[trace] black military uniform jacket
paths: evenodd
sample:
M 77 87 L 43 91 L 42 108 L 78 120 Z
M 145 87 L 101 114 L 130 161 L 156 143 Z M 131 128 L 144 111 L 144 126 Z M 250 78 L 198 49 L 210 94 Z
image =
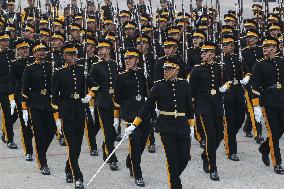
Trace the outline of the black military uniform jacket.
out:
M 242 53 L 244 62 L 247 66 L 249 70 L 247 71 L 252 72 L 252 69 L 254 65 L 257 61 L 257 60 L 261 60 L 263 57 L 263 52 L 261 47 L 257 46 L 250 48 L 248 46 L 246 47 L 242 50 Z
M 193 117 L 191 98 L 192 98 L 189 89 L 188 82 L 185 80 L 177 78 L 177 79 L 171 81 L 161 80 L 157 81 L 154 85 L 150 92 L 149 96 L 147 100 L 140 110 L 139 114 L 137 119 L 144 120 L 148 113 L 154 110 L 157 102 L 157 107 L 160 111 L 160 114 L 157 120 L 157 124 L 159 128 L 160 134 L 166 136 L 185 136 L 190 134 L 190 128 L 188 120 Z M 172 115 L 162 115 L 162 112 L 173 113 Z M 185 114 L 182 117 L 177 115 L 181 113 Z
M 22 79 L 24 70 L 27 65 L 31 63 L 29 58 L 25 58 L 23 59 L 15 59 L 11 64 L 9 74 L 9 86 L 10 94 L 14 94 L 19 98 L 21 99 L 22 83 Z
M 259 103 L 255 103 L 256 99 L 260 99 L 260 105 L 266 107 L 280 108 L 284 108 L 284 61 L 283 57 L 276 57 L 272 59 L 263 59 L 256 63 L 253 68 L 252 83 L 253 95 L 254 97 L 253 104 L 256 105 Z
M 117 107 L 117 105 L 119 105 L 120 113 L 120 118 L 125 120 L 129 122 L 132 122 L 137 114 L 138 114 L 141 107 L 145 101 L 145 97 L 147 97 L 147 92 L 146 79 L 144 75 L 144 70 L 139 68 L 140 69 L 135 70 L 131 70 L 124 72 L 121 73 L 117 76 L 114 91 L 114 101 Z
M 221 70 L 220 66 L 216 63 L 209 65 L 206 64 L 196 65 L 193 69 L 190 74 L 190 78 L 189 82 L 190 90 L 194 99 L 194 110 L 196 114 L 210 115 L 212 111 L 216 111 L 217 115 L 223 115 L 223 108 L 222 99 L 221 95 L 219 91 L 219 88 L 222 84 L 221 83 Z
M 10 69 L 11 61 L 15 59 L 15 56 L 14 51 L 10 50 L 6 50 L 4 51 L 0 51 L 0 93 L 4 93 L 8 94 L 9 92 L 9 71 Z
M 231 55 L 229 56 L 224 56 L 224 68 L 223 79 L 223 83 L 225 83 L 232 80 L 232 84 L 230 86 L 229 90 L 224 93 L 223 92 L 224 100 L 230 102 L 244 103 L 245 99 L 244 98 L 244 90 L 240 82 L 243 78 L 243 76 L 252 74 L 248 72 L 248 69 L 246 65 L 239 61 L 239 59 L 237 55 Z
M 28 108 L 29 108 L 42 111 L 53 111 L 53 110 L 51 106 L 51 84 L 52 70 L 52 66 L 51 62 L 43 62 L 41 63 L 37 61 L 35 61 L 35 62 L 29 65 L 27 65 L 24 71 L 23 76 L 22 97 L 23 97 L 22 101 L 27 103 Z
M 64 66 L 55 70 L 54 75 L 52 79 L 52 103 L 54 108 L 56 109 L 58 108 L 60 118 L 68 120 L 81 120 L 85 119 L 85 104 L 82 103 L 81 100 L 85 95 L 85 84 L 84 67 L 81 65 L 64 65 Z
M 61 51 L 54 51 L 53 54 L 53 58 L 55 59 L 50 61 L 54 61 L 54 66 L 55 68 L 59 68 L 63 66 L 64 66 L 63 52 Z
M 187 54 L 188 58 L 188 64 L 186 70 L 188 74 L 189 72 L 190 74 L 191 68 L 192 70 L 195 65 L 199 65 L 201 62 L 201 50 L 198 46 L 197 48 L 190 47 L 188 50 Z
M 112 60 L 104 61 L 106 60 L 100 60 L 92 65 L 90 75 L 92 82 L 92 86 L 91 90 L 95 95 L 95 105 L 102 108 L 112 108 L 113 106 L 113 99 L 112 101 L 114 90 L 115 82 L 115 78 L 116 78 L 118 73 L 117 66 L 116 62 Z
M 160 80 L 164 78 L 164 74 L 163 63 L 167 60 L 173 59 L 177 61 L 177 63 L 179 66 L 179 70 L 178 77 L 181 78 L 185 78 L 185 63 L 183 62 L 183 58 L 179 55 L 177 54 L 171 57 L 168 57 L 164 56 L 158 59 L 155 65 L 154 70 L 154 79 L 155 81 Z

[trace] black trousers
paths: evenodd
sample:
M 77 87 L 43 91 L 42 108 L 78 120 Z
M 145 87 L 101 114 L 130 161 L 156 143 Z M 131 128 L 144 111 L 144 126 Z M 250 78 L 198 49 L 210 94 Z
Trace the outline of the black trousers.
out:
M 104 141 L 102 146 L 103 152 L 103 159 L 106 160 L 109 155 L 110 154 L 111 154 L 114 149 L 114 144 L 116 136 L 116 132 L 114 126 L 113 127 L 114 121 L 114 113 L 113 108 L 107 108 L 109 109 L 98 107 L 97 107 L 99 118 L 100 126 L 102 130 L 104 138 Z M 110 157 L 109 162 L 117 162 L 117 158 L 115 154 L 115 153 Z
M 246 105 L 247 107 L 245 112 L 247 117 L 244 128 L 242 129 L 246 132 L 250 132 L 253 131 L 254 138 L 255 137 L 262 135 L 262 127 L 261 123 L 257 123 L 255 120 L 254 112 L 253 111 L 252 98 L 252 94 L 251 90 L 245 90 Z
M 2 128 L 3 136 L 6 142 L 8 143 L 13 141 L 14 137 L 13 126 L 14 120 L 12 115 L 11 114 L 10 102 L 9 99 L 8 94 L 2 93 L 0 93 L 0 104 L 2 112 Z
M 225 110 L 226 115 L 224 125 L 224 135 L 226 154 L 228 156 L 233 154 L 237 154 L 237 143 L 236 136 L 239 130 L 242 126 L 245 116 L 245 104 L 240 101 L 241 102 L 226 102 L 225 100 L 224 104 Z
M 199 143 L 203 140 L 205 140 L 205 136 L 204 131 L 202 126 L 200 117 L 196 114 L 195 117 L 196 123 L 194 127 L 195 133 L 194 131 L 194 136 L 195 138 Z
M 150 121 L 148 120 L 143 120 L 143 121 L 139 126 L 139 127 L 135 129 L 133 133 L 130 134 L 129 139 L 129 153 L 126 159 L 126 166 L 129 168 L 131 168 L 135 178 L 137 179 L 142 178 L 142 172 L 140 164 L 141 164 L 141 157 L 145 148 L 147 141 L 148 136 L 149 138 L 150 126 L 151 128 Z
M 68 158 L 66 162 L 65 172 L 70 173 L 72 173 L 75 180 L 76 181 L 80 179 L 83 180 L 83 175 L 80 169 L 78 162 L 79 157 L 81 152 L 81 148 L 84 132 L 84 126 L 85 120 L 69 120 L 63 119 L 63 124 L 64 122 L 63 128 L 63 132 L 68 149 Z
M 209 168 L 210 172 L 217 171 L 216 160 L 216 152 L 220 144 L 220 143 L 223 139 L 224 134 L 223 133 L 224 128 L 223 123 L 223 116 L 222 116 L 217 115 L 212 109 L 212 111 L 210 115 L 199 115 L 201 122 L 205 135 L 206 143 L 204 151 L 202 155 L 203 159 L 205 156 L 205 160 L 207 160 L 209 164 Z
M 182 186 L 180 177 L 182 173 L 185 169 L 188 163 L 188 162 L 191 158 L 190 154 L 190 150 L 191 142 L 190 135 L 181 136 L 173 137 L 165 136 L 161 135 L 161 140 L 164 147 L 166 157 L 166 161 L 169 181 L 169 188 L 172 189 L 182 189 Z
M 37 163 L 38 163 L 40 168 L 47 165 L 46 153 L 53 139 L 56 132 L 56 128 L 54 118 L 52 112 L 43 111 L 39 110 L 31 109 L 30 112 L 32 123 L 32 127 L 34 135 L 35 141 L 35 148 Z
M 88 106 L 86 109 L 86 114 L 87 116 L 85 128 L 87 143 L 88 141 L 89 150 L 97 150 L 96 136 L 100 128 L 99 127 L 99 121 L 98 116 L 94 115 L 95 120 L 94 121 L 90 110 Z M 94 114 L 97 114 L 97 110 L 95 109 L 96 113 L 95 111 Z
M 268 108 L 263 108 L 263 114 L 265 121 L 265 125 L 267 130 L 268 136 L 265 142 L 262 143 L 260 147 L 260 151 L 263 153 L 269 154 L 270 153 L 273 166 L 279 165 L 282 164 L 282 160 L 279 145 L 279 141 L 283 134 L 284 130 L 284 108 L 270 108 L 266 107 Z
M 18 116 L 20 120 L 20 131 L 22 144 L 23 150 L 25 154 L 33 154 L 33 147 L 32 142 L 33 134 L 31 125 L 31 121 L 29 118 L 28 122 L 28 125 L 26 126 L 24 121 L 23 118 L 22 108 L 21 101 L 20 102 L 19 98 L 15 98 L 16 104 L 17 104 Z
M 153 127 L 150 127 L 148 139 L 148 145 L 150 146 L 151 145 L 155 145 L 155 137 L 154 132 L 155 134 L 154 129 Z

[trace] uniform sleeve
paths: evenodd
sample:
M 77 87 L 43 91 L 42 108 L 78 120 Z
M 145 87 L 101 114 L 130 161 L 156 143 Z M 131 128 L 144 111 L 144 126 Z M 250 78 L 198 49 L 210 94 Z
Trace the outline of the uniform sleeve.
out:
M 158 98 L 158 84 L 154 84 L 153 88 L 151 90 L 147 100 L 146 101 L 141 108 L 138 115 L 133 122 L 133 123 L 135 126 L 139 126 L 142 121 L 145 117 L 146 116 L 155 109 L 155 104 Z
M 94 97 L 96 93 L 99 89 L 99 85 L 98 87 L 96 80 L 97 76 L 97 71 L 95 67 L 93 65 L 90 72 L 89 84 L 90 82 L 90 88 L 88 94 L 89 95 L 92 97 Z
M 9 98 L 10 102 L 12 100 L 14 100 L 14 96 L 16 84 L 16 76 L 15 72 L 14 67 L 15 66 L 11 65 L 9 71 Z
M 188 77 L 189 87 L 189 92 L 192 97 L 194 97 L 196 89 L 196 87 L 198 83 L 199 77 L 198 78 L 199 73 L 198 75 L 198 70 L 195 68 L 193 68 L 193 69 L 189 75 Z
M 258 62 L 254 65 L 252 73 L 252 96 L 253 94 L 252 98 L 253 106 L 259 106 L 259 100 L 261 92 L 261 66 L 260 68 L 261 64 Z
M 58 107 L 60 99 L 60 95 L 58 94 L 60 94 L 59 85 L 59 78 L 58 73 L 59 72 L 55 71 L 53 76 L 52 79 L 51 89 L 52 91 L 52 103 L 51 105 L 53 109 L 54 113 L 53 112 L 54 118 L 55 120 L 59 119 L 59 114 Z
M 31 71 L 30 67 L 26 67 L 24 70 L 22 81 L 22 109 L 25 110 L 27 109 L 27 102 L 29 99 L 29 89 L 31 85 L 32 80 L 31 75 Z
M 119 117 L 121 100 L 123 96 L 123 82 L 120 75 L 118 75 L 116 79 L 115 85 L 114 88 L 114 117 L 117 118 Z

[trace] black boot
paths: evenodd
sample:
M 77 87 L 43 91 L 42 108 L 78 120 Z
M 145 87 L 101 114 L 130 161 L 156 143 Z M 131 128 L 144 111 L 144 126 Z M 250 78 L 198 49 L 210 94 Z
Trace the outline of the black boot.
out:
M 269 155 L 270 154 L 262 152 L 259 148 L 259 151 L 262 155 L 262 159 L 263 163 L 267 166 L 270 166 L 270 162 Z
M 40 169 L 42 174 L 45 175 L 50 175 L 50 171 L 48 166 L 46 166 L 48 165 L 44 166 Z
M 214 181 L 220 181 L 217 171 L 214 171 L 210 173 L 210 179 Z
M 201 157 L 203 161 L 203 169 L 205 173 L 209 173 L 210 172 L 209 168 L 209 164 L 207 159 L 205 155 L 203 154 L 202 153 Z
M 90 156 L 98 156 L 98 151 L 96 150 L 91 150 L 90 152 Z
M 142 177 L 138 179 L 135 179 L 135 184 L 140 187 L 145 187 L 145 183 Z
M 283 175 L 284 173 L 284 167 L 283 169 L 282 165 L 276 165 L 274 168 L 274 172 L 277 174 Z
M 233 154 L 229 155 L 228 159 L 232 160 L 233 161 L 239 161 L 239 158 L 237 154 Z
M 148 148 L 148 152 L 151 153 L 155 153 L 156 152 L 155 147 L 155 145 L 150 145 Z
M 205 146 L 205 140 L 201 140 L 200 144 L 200 148 L 203 148 L 204 150 Z
M 113 171 L 117 171 L 118 169 L 117 163 L 115 162 L 111 162 L 109 165 L 111 170 Z
M 66 172 L 66 183 L 73 183 L 73 176 L 71 172 Z
M 76 181 L 75 184 L 75 189 L 84 189 L 83 181 L 80 179 Z
M 265 139 L 261 136 L 263 135 L 258 135 L 260 136 L 255 137 L 255 140 L 257 144 L 261 144 L 264 140 Z

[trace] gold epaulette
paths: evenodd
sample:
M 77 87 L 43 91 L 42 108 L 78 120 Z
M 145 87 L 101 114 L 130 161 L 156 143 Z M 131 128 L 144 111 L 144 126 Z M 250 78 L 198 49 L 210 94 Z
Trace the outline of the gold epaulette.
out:
M 31 64 L 27 64 L 26 67 L 29 67 L 35 65 L 35 63 L 29 63 Z
M 194 67 L 198 67 L 202 65 L 201 64 L 198 64 L 194 65 Z
M 166 80 L 162 79 L 160 80 L 154 81 L 154 83 L 158 83 Z
M 261 62 L 265 60 L 264 58 L 260 59 L 256 59 L 257 62 Z
M 181 78 L 177 78 L 177 80 L 181 81 L 185 81 L 185 79 Z
M 124 70 L 126 71 L 119 72 L 119 76 L 120 75 L 124 74 L 128 72 L 128 70 Z
M 67 67 L 62 66 L 54 69 L 56 70 L 54 71 L 58 71 L 63 69 Z

